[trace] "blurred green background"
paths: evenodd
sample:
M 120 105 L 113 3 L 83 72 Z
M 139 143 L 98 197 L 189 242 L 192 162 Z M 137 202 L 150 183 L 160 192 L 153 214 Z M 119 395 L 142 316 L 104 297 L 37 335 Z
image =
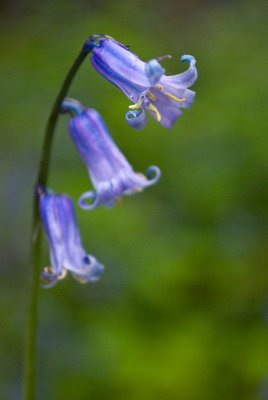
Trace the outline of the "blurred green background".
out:
M 167 54 L 175 55 L 173 60 L 163 62 L 168 74 L 177 74 L 186 68 L 178 62 L 181 54 L 193 54 L 197 60 L 199 79 L 193 88 L 198 93 L 193 107 L 182 116 L 171 131 L 167 131 L 150 118 L 146 129 L 140 132 L 132 131 L 123 120 L 129 101 L 119 90 L 106 81 L 85 61 L 73 84 L 69 94 L 101 112 L 113 136 L 136 171 L 143 171 L 153 163 L 162 169 L 162 177 L 158 184 L 135 196 L 123 198 L 122 206 L 111 209 L 100 208 L 91 213 L 76 209 L 85 248 L 106 265 L 106 272 L 97 284 L 81 285 L 69 278 L 51 290 L 41 290 L 39 320 L 38 400 L 95 399 L 108 400 L 268 400 L 268 193 L 267 86 L 268 45 L 266 1 L 201 1 L 120 0 L 115 2 L 90 0 L 36 2 L 24 0 L 2 0 L 0 5 L 1 59 L 0 63 L 1 109 L 1 132 L 2 246 L 0 306 L 1 310 L 0 352 L 1 356 L 0 399 L 20 400 L 24 334 L 30 270 L 29 259 L 32 189 L 36 173 L 46 119 L 60 84 L 84 41 L 93 33 L 106 33 L 126 44 L 144 60 Z M 69 193 L 75 201 L 90 185 L 86 170 L 79 158 L 67 132 L 68 117 L 63 116 L 58 125 L 49 183 L 55 191 Z M 44 266 L 49 263 L 47 246 L 44 242 Z

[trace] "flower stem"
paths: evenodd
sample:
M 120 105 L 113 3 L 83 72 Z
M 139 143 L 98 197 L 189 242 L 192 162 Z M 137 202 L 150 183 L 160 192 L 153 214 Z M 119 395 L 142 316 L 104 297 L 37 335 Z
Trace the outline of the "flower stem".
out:
M 47 184 L 51 152 L 56 124 L 61 110 L 61 105 L 79 68 L 91 49 L 84 46 L 68 72 L 56 99 L 47 122 L 41 154 L 36 183 L 34 191 L 32 225 L 31 263 L 32 267 L 32 271 L 30 293 L 28 313 L 25 348 L 24 377 L 23 400 L 36 400 L 36 372 L 37 324 L 39 284 L 39 279 L 41 258 L 42 236 L 40 227 L 39 204 L 37 189 L 40 185 L 44 186 Z

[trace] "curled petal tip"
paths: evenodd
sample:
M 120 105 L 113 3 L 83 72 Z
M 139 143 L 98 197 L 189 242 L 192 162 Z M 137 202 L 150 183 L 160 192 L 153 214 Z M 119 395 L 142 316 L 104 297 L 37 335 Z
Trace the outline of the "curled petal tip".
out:
M 155 184 L 160 179 L 161 175 L 161 170 L 156 166 L 151 166 L 147 169 L 146 174 L 146 176 L 148 180 L 148 183 L 151 185 Z
M 79 198 L 78 203 L 80 207 L 81 208 L 85 210 L 91 210 L 97 207 L 99 203 L 98 197 L 94 191 L 88 191 L 90 192 L 86 192 Z M 91 201 L 91 203 L 87 202 L 90 201 Z
M 188 62 L 190 64 L 195 64 L 196 60 L 194 59 L 196 58 L 191 55 L 183 55 L 180 60 L 182 62 Z
M 147 118 L 146 114 L 143 109 L 135 109 L 127 112 L 125 116 L 126 121 L 130 127 L 131 127 L 136 130 L 140 130 L 144 128 L 147 122 Z
M 159 81 L 162 76 L 164 75 L 165 71 L 165 70 L 156 59 L 152 59 L 154 60 L 151 60 L 145 64 L 145 74 L 149 80 L 152 86 L 156 85 Z
M 40 284 L 40 285 L 43 289 L 47 289 L 51 288 L 57 284 L 58 282 L 58 281 L 56 278 L 55 280 L 50 282 L 51 281 L 44 281 L 42 278 Z
M 96 258 L 94 256 L 90 255 L 88 255 L 91 266 L 91 270 L 89 282 L 94 282 L 98 280 L 102 274 L 104 270 L 104 266 L 98 262 Z
M 40 284 L 42 288 L 50 288 L 54 286 L 58 283 L 58 276 L 55 274 L 53 272 L 50 267 L 46 267 L 41 273 Z
M 104 266 L 98 262 L 98 261 L 95 257 L 91 255 L 87 255 L 85 258 L 89 261 L 87 263 L 89 268 L 87 272 L 83 274 L 78 274 L 74 273 L 73 275 L 75 279 L 79 281 L 81 283 L 95 282 L 99 279 L 102 274 L 104 270 Z

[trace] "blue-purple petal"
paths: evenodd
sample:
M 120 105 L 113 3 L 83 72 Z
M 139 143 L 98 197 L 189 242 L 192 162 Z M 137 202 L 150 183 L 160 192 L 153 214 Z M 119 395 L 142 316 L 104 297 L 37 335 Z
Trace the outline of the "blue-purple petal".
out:
M 149 79 L 145 76 L 144 69 L 145 63 L 141 61 L 138 57 L 116 41 L 107 39 L 108 40 L 102 40 L 99 47 L 94 48 L 90 59 L 93 66 L 99 73 L 125 93 L 132 101 L 136 102 L 140 92 L 151 86 Z
M 136 130 L 140 130 L 144 128 L 147 123 L 147 117 L 143 109 L 136 109 L 134 110 L 129 110 L 126 114 L 125 119 L 129 126 Z
M 49 244 L 51 266 L 44 269 L 41 274 L 42 278 L 41 283 L 42 287 L 51 287 L 64 277 L 67 271 L 83 276 L 85 275 L 90 282 L 90 275 L 92 272 L 92 281 L 96 279 L 96 269 L 88 262 L 90 258 L 85 251 L 82 245 L 79 231 L 77 225 L 72 202 L 68 196 L 64 195 L 58 195 L 47 191 L 39 192 L 39 201 L 41 221 L 42 221 Z M 94 263 L 97 263 L 96 259 L 93 257 Z
M 135 172 L 127 160 L 117 146 L 111 137 L 103 120 L 98 112 L 93 109 L 85 109 L 82 114 L 72 117 L 69 123 L 69 128 L 73 141 L 77 148 L 83 161 L 86 165 L 93 185 L 95 190 L 91 190 L 84 193 L 80 198 L 78 203 L 80 207 L 86 210 L 91 210 L 102 204 L 110 208 L 122 195 L 134 193 L 141 190 L 150 185 L 144 176 Z M 135 110 L 130 112 L 134 115 L 135 124 L 145 124 L 146 120 L 146 116 L 144 110 Z
M 161 170 L 156 166 L 151 166 L 147 169 L 146 174 L 146 176 L 148 180 L 148 185 L 152 185 L 156 183 L 157 183 L 161 176 Z
M 85 210 L 91 210 L 95 208 L 99 205 L 99 199 L 95 192 L 93 191 L 88 191 L 83 194 L 80 197 L 78 201 L 79 207 Z
M 94 256 L 90 255 L 86 257 L 88 261 L 87 264 L 89 266 L 88 270 L 83 273 L 73 273 L 74 278 L 81 282 L 81 283 L 96 282 L 100 277 L 104 270 L 104 266 L 98 262 L 98 261 Z
M 189 63 L 189 68 L 185 71 L 179 74 L 171 76 L 166 76 L 166 75 L 161 78 L 161 83 L 165 85 L 173 86 L 175 90 L 176 88 L 181 89 L 179 88 L 185 89 L 193 85 L 195 82 L 197 78 L 197 70 L 195 66 L 196 62 L 195 58 L 189 55 L 185 55 L 181 57 L 181 61 L 185 63 L 185 61 Z
M 162 76 L 164 75 L 165 71 L 165 70 L 156 59 L 152 59 L 154 60 L 151 60 L 145 64 L 145 74 L 149 80 L 151 84 L 151 86 L 155 86 L 159 81 Z
M 190 66 L 185 72 L 172 76 L 163 75 L 165 71 L 159 62 L 164 59 L 171 58 L 171 56 L 158 57 L 146 63 L 142 61 L 126 47 L 111 38 L 97 37 L 98 45 L 92 50 L 91 61 L 93 66 L 99 73 L 125 93 L 132 102 L 136 104 L 134 108 L 139 108 L 146 109 L 163 127 L 171 128 L 182 113 L 180 109 L 190 107 L 194 99 L 194 92 L 186 90 L 197 80 L 197 71 L 195 66 L 196 62 L 194 57 L 190 55 L 183 55 L 180 62 L 187 62 Z M 146 125 L 137 113 L 130 112 L 126 114 L 126 120 L 129 125 L 135 129 L 141 129 Z M 162 91 L 162 95 L 158 93 L 155 91 Z

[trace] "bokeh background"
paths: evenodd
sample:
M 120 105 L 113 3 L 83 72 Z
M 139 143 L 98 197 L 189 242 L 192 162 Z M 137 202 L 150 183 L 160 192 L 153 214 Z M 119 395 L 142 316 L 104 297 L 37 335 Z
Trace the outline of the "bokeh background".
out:
M 61 82 L 84 41 L 93 33 L 106 33 L 126 44 L 144 60 L 167 54 L 175 55 L 173 60 L 163 62 L 168 74 L 181 73 L 186 67 L 178 62 L 181 54 L 194 54 L 198 63 L 199 78 L 194 87 L 198 95 L 192 109 L 185 112 L 171 131 L 167 131 L 150 118 L 147 127 L 141 132 L 132 131 L 123 120 L 129 101 L 122 93 L 95 72 L 86 60 L 73 84 L 69 94 L 101 112 L 119 146 L 137 171 L 145 171 L 148 165 L 156 164 L 162 169 L 162 177 L 158 184 L 135 196 L 124 198 L 121 206 L 110 209 L 100 208 L 91 213 L 76 209 L 85 248 L 105 264 L 106 270 L 98 284 L 81 285 L 69 278 L 54 288 L 40 292 L 38 351 L 38 400 L 92 399 L 111 400 L 268 400 L 268 394 L 268 211 L 267 68 L 268 62 L 267 1 L 129 0 L 108 1 L 84 0 L 47 1 L 1 0 L 0 7 L 1 59 L 0 63 L 1 109 L 1 229 L 1 260 L 0 399 L 21 400 L 24 331 L 30 274 L 29 259 L 32 189 L 36 173 L 46 119 Z M 90 185 L 86 170 L 74 148 L 67 131 L 68 116 L 62 116 L 58 124 L 49 183 L 55 191 L 69 193 L 75 201 Z M 48 264 L 48 249 L 45 242 L 43 267 Z

